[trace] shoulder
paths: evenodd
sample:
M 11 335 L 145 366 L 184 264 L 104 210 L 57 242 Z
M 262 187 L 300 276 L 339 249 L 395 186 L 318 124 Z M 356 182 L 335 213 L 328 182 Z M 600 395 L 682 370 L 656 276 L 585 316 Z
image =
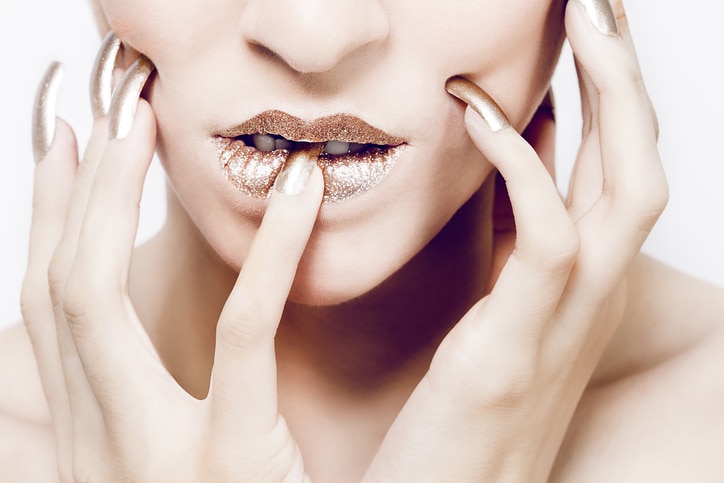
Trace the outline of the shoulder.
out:
M 637 261 L 630 278 L 630 300 L 623 326 L 612 342 L 621 354 L 617 368 L 587 389 L 574 416 L 557 462 L 552 481 L 678 482 L 682 481 L 713 482 L 724 481 L 724 461 L 721 457 L 724 434 L 724 290 L 693 278 L 644 257 Z
M 55 480 L 54 444 L 51 422 L 38 374 L 30 342 L 21 323 L 0 332 L 0 480 L 21 482 L 50 481 Z

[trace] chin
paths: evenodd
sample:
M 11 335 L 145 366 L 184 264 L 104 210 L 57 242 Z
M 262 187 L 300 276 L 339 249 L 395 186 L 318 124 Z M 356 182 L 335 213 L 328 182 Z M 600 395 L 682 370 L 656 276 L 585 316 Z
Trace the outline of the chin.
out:
M 412 254 L 395 259 L 390 257 L 388 252 L 377 257 L 351 256 L 349 250 L 329 247 L 330 242 L 325 243 L 324 236 L 315 235 L 310 242 L 300 263 L 289 296 L 291 302 L 309 306 L 329 306 L 338 305 L 360 297 L 377 287 L 399 269 Z

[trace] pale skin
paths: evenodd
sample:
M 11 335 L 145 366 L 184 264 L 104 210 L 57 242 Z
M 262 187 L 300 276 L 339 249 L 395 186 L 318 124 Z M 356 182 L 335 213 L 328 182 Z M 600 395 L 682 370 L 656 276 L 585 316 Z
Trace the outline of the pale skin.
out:
M 195 127 L 207 122 L 201 103 L 224 118 L 213 97 L 186 106 L 170 102 L 194 81 L 191 67 L 212 66 L 219 48 L 227 71 L 198 96 L 221 91 L 237 67 L 222 46 L 228 1 L 205 13 L 217 44 L 205 45 L 205 23 L 165 46 L 133 15 L 134 1 L 100 3 L 99 15 L 128 45 L 149 55 L 159 70 L 147 100 L 141 100 L 132 132 L 122 140 L 107 141 L 107 120 L 99 119 L 80 163 L 71 129 L 61 121 L 51 151 L 37 164 L 31 251 L 23 298 L 24 323 L 0 337 L 2 387 L 18 388 L 0 395 L 0 475 L 4 481 L 280 481 L 717 482 L 724 476 L 721 366 L 724 352 L 722 291 L 683 276 L 639 254 L 640 247 L 667 202 L 667 190 L 656 146 L 656 119 L 642 83 L 622 4 L 613 1 L 621 36 L 605 36 L 594 28 L 578 1 L 568 3 L 564 25 L 580 68 L 584 132 L 570 197 L 562 201 L 550 176 L 553 120 L 546 110 L 533 111 L 546 91 L 550 68 L 532 65 L 539 51 L 510 47 L 508 64 L 489 52 L 491 66 L 466 64 L 485 49 L 442 51 L 454 66 L 438 63 L 416 75 L 426 80 L 440 71 L 428 106 L 458 152 L 446 162 L 401 165 L 387 182 L 355 203 L 352 217 L 344 206 L 320 208 L 322 180 L 318 170 L 300 195 L 273 193 L 258 231 L 260 201 L 243 200 L 215 182 L 216 171 L 192 165 L 182 152 L 195 149 Z M 257 31 L 243 21 L 275 16 L 272 2 L 249 2 L 240 23 L 245 40 L 277 53 L 253 52 L 272 74 L 261 81 L 293 105 L 300 91 L 278 79 L 315 79 L 316 98 L 335 106 L 334 90 L 364 100 L 366 76 L 351 89 L 348 56 L 377 59 L 395 52 L 395 30 L 407 26 L 390 12 L 405 3 L 348 2 L 369 15 L 370 30 L 340 29 L 336 50 L 308 39 L 312 54 L 283 43 L 271 28 Z M 168 223 L 156 238 L 136 250 L 132 249 L 143 177 L 155 147 L 162 154 L 171 184 Z M 474 113 L 444 93 L 437 81 L 460 72 L 485 85 L 509 116 L 514 126 L 495 133 Z M 540 10 L 526 30 L 535 40 L 559 38 Z M 172 8 L 197 19 L 197 11 L 159 0 L 144 15 L 152 23 Z M 497 190 L 494 214 L 490 192 L 495 168 L 504 177 L 515 217 L 505 209 L 506 191 Z M 389 77 L 402 59 L 386 64 L 366 63 L 370 77 L 379 69 Z M 393 130 L 407 120 L 371 114 L 382 128 Z M 420 143 L 418 159 L 438 159 L 439 152 Z M 495 22 L 512 28 L 519 17 L 502 11 Z M 526 2 L 488 2 L 515 11 Z M 420 2 L 416 11 L 428 13 L 436 2 Z M 538 79 L 507 88 L 512 78 Z M 284 27 L 291 39 L 297 26 L 292 19 Z M 427 89 L 424 80 L 408 89 Z

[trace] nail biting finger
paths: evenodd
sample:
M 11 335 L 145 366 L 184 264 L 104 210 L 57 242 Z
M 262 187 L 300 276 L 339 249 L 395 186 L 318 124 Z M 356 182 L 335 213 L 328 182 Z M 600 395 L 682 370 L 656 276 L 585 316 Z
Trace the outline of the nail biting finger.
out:
M 290 154 L 275 182 L 276 190 L 281 193 L 292 196 L 297 195 L 304 191 L 319 156 L 325 147 L 325 143 L 314 143 L 305 149 L 296 150 Z

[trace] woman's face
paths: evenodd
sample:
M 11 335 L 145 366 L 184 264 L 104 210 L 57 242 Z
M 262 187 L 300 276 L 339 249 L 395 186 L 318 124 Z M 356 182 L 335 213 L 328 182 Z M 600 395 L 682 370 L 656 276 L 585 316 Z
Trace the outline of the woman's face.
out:
M 547 88 L 562 40 L 563 0 L 346 0 L 99 0 L 105 19 L 126 45 L 146 54 L 158 68 L 148 94 L 158 120 L 158 151 L 178 198 L 214 250 L 232 267 L 239 269 L 263 212 L 265 191 L 273 180 L 275 152 L 266 153 L 248 176 L 238 172 L 253 157 L 254 130 L 271 132 L 280 143 L 318 138 L 384 146 L 350 146 L 363 153 L 328 159 L 350 169 L 326 172 L 328 202 L 323 205 L 311 242 L 302 261 L 292 296 L 299 301 L 318 304 L 338 302 L 360 295 L 383 281 L 416 254 L 478 189 L 493 167 L 475 150 L 463 126 L 463 105 L 444 91 L 445 80 L 461 74 L 483 86 L 497 100 L 519 130 L 526 125 Z M 270 111 L 280 111 L 305 121 L 334 116 L 308 128 Z M 377 130 L 359 129 L 339 113 L 359 118 Z M 270 138 L 255 138 L 259 149 L 269 149 Z M 259 169 L 271 167 L 271 174 L 259 174 Z

